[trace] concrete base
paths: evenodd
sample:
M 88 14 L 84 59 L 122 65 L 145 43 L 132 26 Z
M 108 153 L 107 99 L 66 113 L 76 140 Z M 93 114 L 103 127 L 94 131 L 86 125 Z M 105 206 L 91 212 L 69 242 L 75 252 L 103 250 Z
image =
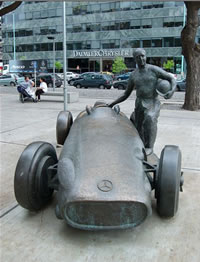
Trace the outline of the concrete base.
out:
M 77 92 L 67 92 L 67 102 L 70 103 L 78 102 L 79 100 L 79 93 Z M 55 100 L 55 97 L 60 97 L 63 99 L 60 101 L 63 101 L 64 97 L 62 92 L 56 92 L 56 91 L 54 92 L 50 91 L 52 92 L 48 92 L 41 95 L 42 99 L 44 98 L 42 97 L 53 97 Z

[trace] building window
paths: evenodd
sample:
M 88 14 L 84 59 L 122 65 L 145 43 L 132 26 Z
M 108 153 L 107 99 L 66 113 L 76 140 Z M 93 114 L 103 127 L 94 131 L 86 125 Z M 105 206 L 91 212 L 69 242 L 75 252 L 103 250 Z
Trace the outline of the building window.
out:
M 130 29 L 130 22 L 121 22 L 120 25 L 120 30 Z
M 33 17 L 31 12 L 28 12 L 25 14 L 26 20 L 31 20 Z
M 174 17 L 167 17 L 169 18 L 164 18 L 163 25 L 163 27 L 174 27 Z
M 109 12 L 110 10 L 110 3 L 105 3 L 101 4 L 101 12 Z
M 140 29 L 140 22 L 142 22 L 138 19 L 134 19 L 136 20 L 131 20 L 130 23 L 130 29 Z
M 152 26 L 151 19 L 142 19 L 141 23 L 142 21 L 142 28 L 152 28 Z
M 37 19 L 40 18 L 40 12 L 33 12 L 33 19 Z
M 168 38 L 164 38 L 164 47 L 174 47 L 174 38 L 172 37 L 166 37 Z
M 162 47 L 162 39 L 152 39 L 152 47 Z
M 143 40 L 143 48 L 150 48 L 151 46 L 151 40 Z
M 56 17 L 56 9 L 52 9 L 48 10 L 48 16 L 51 17 Z
M 181 47 L 182 46 L 181 41 L 181 39 L 179 38 L 175 38 L 175 47 Z

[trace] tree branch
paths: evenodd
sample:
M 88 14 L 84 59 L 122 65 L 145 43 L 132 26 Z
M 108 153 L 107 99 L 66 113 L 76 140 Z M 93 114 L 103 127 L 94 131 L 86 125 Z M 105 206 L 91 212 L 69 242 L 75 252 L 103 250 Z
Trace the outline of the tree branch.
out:
M 22 1 L 15 1 L 15 2 L 5 7 L 0 9 L 0 16 L 2 16 L 13 11 L 17 8 L 22 4 Z M 2 5 L 2 1 L 1 0 L 1 4 L 0 6 Z

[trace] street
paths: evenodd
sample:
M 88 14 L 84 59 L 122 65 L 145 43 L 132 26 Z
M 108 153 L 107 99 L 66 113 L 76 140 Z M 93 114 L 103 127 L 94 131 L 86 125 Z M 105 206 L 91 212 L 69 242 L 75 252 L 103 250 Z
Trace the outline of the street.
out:
M 158 262 L 200 262 L 200 225 L 199 221 L 200 213 L 200 193 L 199 189 L 200 179 L 200 112 L 192 112 L 181 109 L 185 92 L 176 92 L 166 105 L 162 99 L 163 104 L 158 122 L 158 133 L 154 152 L 159 156 L 162 149 L 166 144 L 178 145 L 182 152 L 182 168 L 185 180 L 183 190 L 180 194 L 179 209 L 175 217 L 171 219 L 164 219 L 159 217 L 156 211 L 156 202 L 152 191 L 152 202 L 153 214 L 146 221 L 136 228 L 122 231 L 92 232 L 77 230 L 67 226 L 65 222 L 56 218 L 55 211 L 56 197 L 54 196 L 53 201 L 43 210 L 37 213 L 27 211 L 18 205 L 15 199 L 13 188 L 13 183 L 15 168 L 20 155 L 26 146 L 34 141 L 46 141 L 56 146 L 56 135 L 55 130 L 57 114 L 63 109 L 63 103 L 58 101 L 43 100 L 39 103 L 26 102 L 22 104 L 18 99 L 18 95 L 15 87 L 0 87 L 1 110 L 0 143 L 1 158 L 0 169 L 0 182 L 1 188 L 0 193 L 1 203 L 0 207 L 1 221 L 1 261 L 11 262 L 16 261 L 58 261 L 91 262 L 95 261 L 116 262 L 120 261 L 133 262 L 149 262 L 153 261 Z M 69 90 L 79 92 L 79 102 L 68 104 L 68 109 L 72 112 L 74 119 L 88 105 L 92 106 L 98 99 L 110 102 L 124 92 L 120 90 L 77 89 L 69 86 Z M 128 100 L 120 104 L 121 111 L 129 117 L 134 107 L 135 92 Z M 58 156 L 62 149 L 56 148 Z

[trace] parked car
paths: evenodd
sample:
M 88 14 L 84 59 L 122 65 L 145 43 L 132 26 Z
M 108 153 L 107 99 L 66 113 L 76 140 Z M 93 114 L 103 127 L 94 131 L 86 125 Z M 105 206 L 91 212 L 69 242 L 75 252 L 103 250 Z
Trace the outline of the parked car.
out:
M 104 88 L 110 89 L 113 83 L 113 82 L 110 76 L 96 73 L 92 73 L 94 74 L 87 74 L 83 76 L 81 77 L 83 78 L 74 81 L 74 85 L 76 88 L 80 88 L 85 87 L 85 88 L 92 87 L 96 87 L 102 89 L 106 89 Z
M 73 78 L 78 78 L 79 76 L 79 74 L 71 72 L 66 72 L 66 77 L 67 81 L 68 81 Z
M 129 79 L 131 72 L 127 72 L 129 73 L 122 74 L 117 76 L 116 79 L 120 81 L 121 80 L 125 80 Z
M 72 86 L 74 85 L 74 81 L 81 79 L 83 79 L 83 76 L 91 74 L 94 74 L 94 72 L 86 72 L 84 73 L 83 73 L 79 75 L 77 76 L 79 77 L 72 78 L 68 80 L 68 84 Z
M 22 153 L 18 161 L 15 172 L 14 185 L 15 196 L 18 203 L 23 207 L 31 211 L 39 211 L 51 201 L 54 190 L 57 190 L 55 211 L 57 218 L 65 220 L 72 227 L 84 230 L 104 230 L 125 229 L 138 226 L 152 213 L 152 190 L 155 190 L 155 196 L 157 203 L 157 212 L 162 217 L 173 217 L 178 209 L 179 193 L 182 189 L 183 181 L 181 174 L 181 153 L 178 146 L 168 145 L 162 150 L 160 159 L 155 155 L 149 159 L 146 155 L 144 145 L 132 121 L 121 111 L 119 106 L 111 108 L 98 100 L 93 107 L 86 106 L 85 110 L 81 112 L 73 123 L 73 117 L 70 111 L 61 111 L 57 118 L 56 132 L 57 144 L 63 145 L 61 153 L 58 160 L 55 148 L 50 143 L 39 141 L 29 144 Z
M 0 85 L 12 86 L 16 86 L 17 84 L 21 84 L 20 83 L 25 81 L 24 77 L 21 77 L 16 74 L 8 74 L 0 76 Z
M 114 88 L 118 88 L 120 90 L 125 90 L 126 89 L 128 84 L 128 80 L 121 80 L 123 81 L 118 81 L 114 82 L 113 86 Z
M 185 91 L 186 89 L 186 79 L 183 79 L 179 81 L 176 81 L 176 90 L 179 91 Z
M 39 86 L 40 84 L 40 79 L 42 76 L 45 80 L 45 83 L 46 81 L 48 87 L 53 87 L 53 74 L 39 74 L 36 78 L 36 85 Z M 58 88 L 62 85 L 62 80 L 56 73 L 55 76 L 55 87 L 59 87 Z M 35 81 L 35 79 L 31 79 L 34 81 Z

